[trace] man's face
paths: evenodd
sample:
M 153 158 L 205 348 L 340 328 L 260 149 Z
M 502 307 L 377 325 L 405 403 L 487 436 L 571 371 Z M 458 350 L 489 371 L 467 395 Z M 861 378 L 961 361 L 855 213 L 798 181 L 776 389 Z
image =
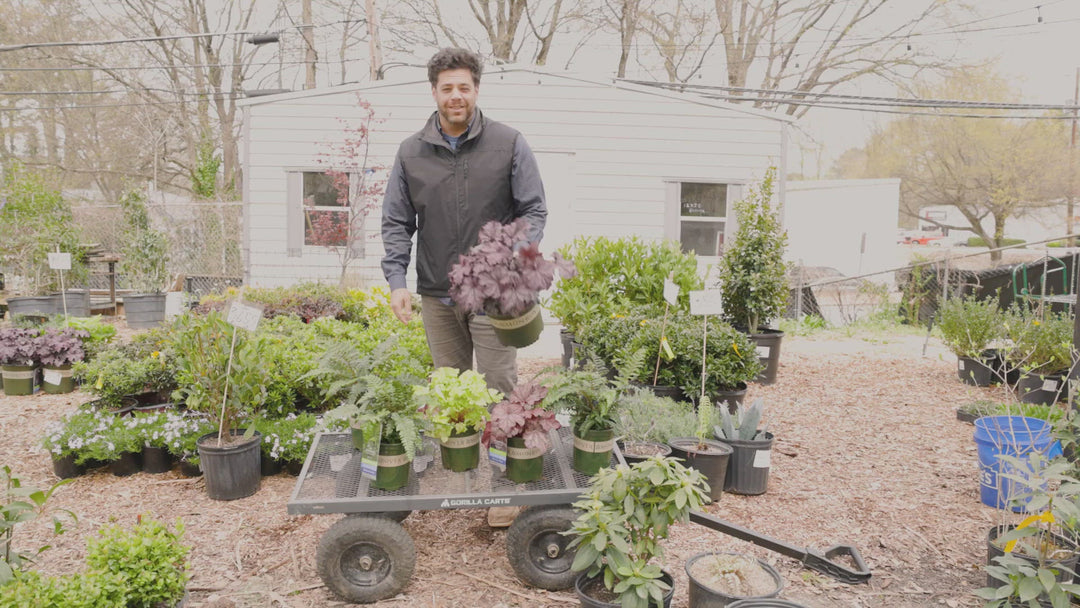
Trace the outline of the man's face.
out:
M 471 71 L 465 68 L 441 71 L 433 90 L 433 96 L 436 103 L 443 131 L 452 136 L 460 135 L 468 126 L 474 111 L 478 94 L 478 88 L 474 85 Z

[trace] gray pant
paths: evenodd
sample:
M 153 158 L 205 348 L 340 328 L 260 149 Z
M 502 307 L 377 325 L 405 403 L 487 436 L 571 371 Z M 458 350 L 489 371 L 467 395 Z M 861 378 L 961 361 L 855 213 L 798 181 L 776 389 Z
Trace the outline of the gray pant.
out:
M 422 314 L 427 340 L 435 368 L 450 367 L 463 371 L 472 369 L 474 353 L 477 371 L 484 375 L 488 387 L 498 390 L 509 397 L 517 381 L 516 348 L 500 344 L 488 317 L 466 312 L 459 306 L 446 306 L 437 297 L 421 296 Z

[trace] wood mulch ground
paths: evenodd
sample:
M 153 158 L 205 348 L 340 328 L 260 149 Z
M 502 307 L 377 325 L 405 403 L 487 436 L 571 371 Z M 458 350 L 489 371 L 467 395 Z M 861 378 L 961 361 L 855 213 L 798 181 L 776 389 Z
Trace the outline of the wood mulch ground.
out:
M 778 382 L 771 386 L 752 385 L 748 396 L 765 398 L 772 431 L 777 437 L 768 492 L 760 496 L 725 495 L 707 510 L 721 518 L 796 545 L 823 548 L 840 542 L 858 547 L 874 575 L 869 585 L 848 586 L 802 568 L 798 562 L 690 523 L 673 528 L 664 565 L 676 576 L 675 607 L 687 607 L 687 578 L 682 565 L 695 553 L 710 550 L 746 552 L 761 557 L 777 568 L 787 582 L 781 596 L 813 608 L 979 606 L 971 591 L 982 584 L 986 529 L 1007 515 L 979 504 L 973 426 L 956 421 L 955 408 L 980 398 L 1004 398 L 996 389 L 972 389 L 957 381 L 954 359 L 932 340 L 925 356 L 921 336 L 877 336 L 871 339 L 820 335 L 785 338 Z M 274 606 L 307 607 L 343 605 L 321 584 L 313 562 L 319 537 L 339 516 L 289 516 L 285 508 L 296 479 L 285 474 L 265 478 L 257 495 L 228 503 L 208 500 L 201 479 L 185 479 L 176 472 L 120 478 L 99 469 L 58 490 L 48 507 L 69 509 L 79 515 L 78 525 L 60 538 L 50 538 L 47 518 L 19 527 L 14 544 L 25 549 L 52 542 L 37 568 L 52 575 L 81 569 L 87 537 L 109 523 L 131 524 L 143 512 L 165 519 L 183 518 L 194 577 L 190 584 L 193 606 Z M 483 606 L 575 606 L 573 592 L 549 592 L 528 588 L 517 581 L 505 557 L 505 530 L 490 529 L 481 509 L 413 513 L 404 524 L 419 548 L 415 575 L 403 594 L 381 605 L 420 607 Z M 38 446 L 45 425 L 89 399 L 84 393 L 0 398 L 0 460 L 28 480 L 43 486 L 54 482 L 48 457 Z M 554 360 L 523 361 L 526 370 L 540 369 Z

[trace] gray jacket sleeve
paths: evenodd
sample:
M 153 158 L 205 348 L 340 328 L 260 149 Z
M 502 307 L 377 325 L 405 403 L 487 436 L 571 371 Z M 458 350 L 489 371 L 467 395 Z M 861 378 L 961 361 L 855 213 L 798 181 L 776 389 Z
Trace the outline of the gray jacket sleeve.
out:
M 514 200 L 514 216 L 527 218 L 531 226 L 529 233 L 529 242 L 541 241 L 546 223 L 547 212 L 545 194 L 538 165 L 535 156 L 522 135 L 518 134 L 515 140 L 511 172 L 511 187 Z
M 406 277 L 412 249 L 412 238 L 417 229 L 415 209 L 412 204 L 400 156 L 397 156 L 389 176 L 383 203 L 381 232 L 385 254 L 381 263 L 382 270 L 391 290 L 406 287 Z

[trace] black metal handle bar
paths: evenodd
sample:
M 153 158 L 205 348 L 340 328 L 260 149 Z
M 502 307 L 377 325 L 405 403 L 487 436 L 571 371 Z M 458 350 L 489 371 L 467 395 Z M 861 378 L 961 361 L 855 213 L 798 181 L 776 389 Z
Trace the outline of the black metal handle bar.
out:
M 856 547 L 845 545 L 837 545 L 830 547 L 823 552 L 818 552 L 811 549 L 796 547 L 783 541 L 766 536 L 700 511 L 690 511 L 690 521 L 720 532 L 751 543 L 780 554 L 800 561 L 808 568 L 829 576 L 846 584 L 856 584 L 869 582 L 871 575 Z M 852 568 L 835 560 L 849 557 L 856 567 Z

